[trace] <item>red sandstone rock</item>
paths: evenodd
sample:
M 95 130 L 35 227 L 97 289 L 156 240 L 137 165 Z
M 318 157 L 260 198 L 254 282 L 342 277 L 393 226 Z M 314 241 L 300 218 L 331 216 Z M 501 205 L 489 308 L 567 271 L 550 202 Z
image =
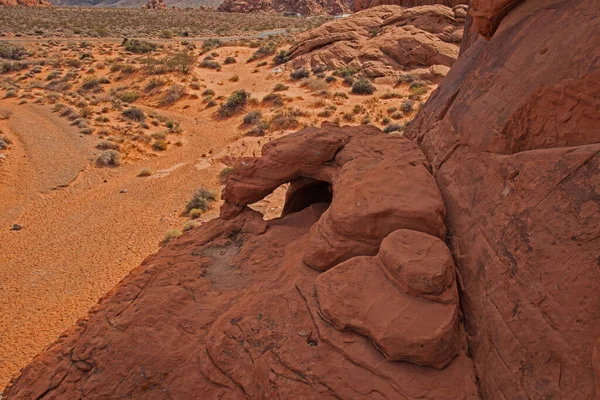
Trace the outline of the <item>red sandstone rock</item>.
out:
M 44 7 L 49 7 L 53 5 L 47 0 L 0 0 L 0 6 L 21 6 Z
M 473 1 L 472 14 L 491 22 L 482 33 L 492 36 L 489 41 L 481 37 L 470 44 L 413 123 L 407 135 L 421 145 L 430 160 L 446 205 L 449 239 L 459 272 L 466 329 L 476 368 L 481 395 L 485 398 L 543 398 L 593 399 L 598 397 L 598 352 L 594 349 L 600 334 L 600 118 L 600 40 L 597 33 L 600 28 L 600 9 L 596 1 L 589 0 L 540 2 L 525 1 L 513 9 L 515 1 Z M 505 14 L 504 19 L 493 18 Z
M 144 9 L 166 9 L 168 8 L 166 4 L 165 5 L 164 0 L 148 0 L 147 4 L 141 7 Z
M 450 67 L 456 60 L 462 36 L 466 10 L 466 6 L 457 6 L 454 10 L 440 5 L 409 8 L 394 6 L 381 6 L 354 14 L 347 18 L 330 22 L 310 31 L 298 35 L 294 44 L 290 49 L 290 66 L 294 68 L 305 67 L 311 68 L 325 66 L 331 69 L 337 69 L 350 65 L 371 77 L 391 76 L 414 71 L 427 79 L 436 73 L 431 69 L 439 66 Z
M 309 232 L 337 196 L 336 190 L 345 190 L 344 177 L 370 170 L 386 176 L 387 191 L 373 190 L 362 193 L 364 204 L 386 203 L 385 213 L 406 207 L 401 198 L 407 179 L 418 179 L 425 187 L 416 202 L 439 204 L 439 195 L 419 174 L 427 174 L 422 153 L 404 137 L 387 135 L 373 127 L 342 128 L 327 125 L 322 129 L 310 128 L 267 144 L 260 159 L 245 158 L 235 165 L 223 195 L 226 201 L 223 211 L 230 219 L 218 218 L 183 235 L 148 259 L 100 302 L 90 314 L 34 360 L 5 391 L 6 399 L 35 398 L 179 398 L 291 398 L 314 399 L 361 398 L 374 392 L 388 398 L 476 399 L 477 389 L 470 359 L 465 355 L 463 335 L 458 324 L 457 286 L 448 279 L 442 283 L 450 301 L 441 302 L 414 295 L 415 291 L 429 292 L 426 286 L 399 287 L 383 270 L 383 261 L 393 266 L 413 236 L 428 242 L 440 241 L 415 231 L 389 235 L 383 244 L 381 257 L 355 258 L 323 274 L 301 262 L 310 247 Z M 283 218 L 264 222 L 262 215 L 244 207 L 277 187 L 283 181 L 292 183 Z M 444 268 L 443 247 L 428 253 L 427 266 L 410 274 L 418 279 L 428 279 Z M 364 227 L 375 239 L 388 230 L 386 214 L 370 214 L 371 228 Z M 395 294 L 390 304 L 364 311 L 362 297 L 380 302 Z M 373 207 L 347 209 L 346 217 L 356 220 Z M 393 159 L 414 173 L 405 175 L 387 164 Z M 366 260 L 373 273 L 351 267 Z M 442 214 L 434 234 L 444 236 Z M 358 281 L 370 290 L 360 291 L 349 284 Z M 334 185 L 334 197 L 327 197 L 329 182 Z M 420 215 L 414 214 L 415 227 L 422 223 Z M 412 259 L 417 250 L 405 253 L 404 259 Z M 327 282 L 337 281 L 333 292 Z
M 374 7 L 382 5 L 395 5 L 405 7 L 413 7 L 427 5 L 433 5 L 438 4 L 443 5 L 449 7 L 453 7 L 461 4 L 465 5 L 469 2 L 466 0 L 354 0 L 354 11 L 360 11 L 365 9 Z
M 347 14 L 352 11 L 352 1 L 346 0 L 328 0 L 324 1 L 310 0 L 297 1 L 291 2 L 283 0 L 264 1 L 258 0 L 226 0 L 218 7 L 218 11 L 227 12 L 245 13 L 258 12 L 265 12 L 286 13 L 306 15 L 325 14 L 338 15 Z

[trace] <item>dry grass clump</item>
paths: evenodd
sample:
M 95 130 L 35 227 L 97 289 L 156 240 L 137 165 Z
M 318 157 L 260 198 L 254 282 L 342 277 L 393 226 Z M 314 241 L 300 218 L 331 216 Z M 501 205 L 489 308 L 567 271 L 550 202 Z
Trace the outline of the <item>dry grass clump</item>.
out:
M 165 245 L 182 235 L 181 231 L 177 229 L 173 229 L 166 232 L 161 243 L 161 244 Z
M 185 87 L 181 85 L 177 84 L 168 88 L 161 98 L 159 102 L 160 106 L 169 106 L 175 103 L 179 100 L 186 95 Z
M 246 91 L 242 89 L 235 92 L 231 94 L 227 100 L 220 108 L 218 112 L 219 116 L 224 117 L 228 117 L 233 115 L 239 111 L 245 108 L 247 103 L 250 98 L 250 94 Z
M 130 107 L 122 112 L 122 115 L 124 118 L 139 122 L 143 122 L 146 118 L 145 113 L 141 110 L 135 107 Z
M 213 191 L 204 187 L 202 187 L 195 192 L 190 200 L 186 205 L 186 212 L 190 213 L 192 210 L 197 209 L 202 210 L 203 212 L 207 211 L 210 207 L 211 203 L 216 200 L 216 193 Z
M 120 153 L 115 150 L 105 150 L 100 154 L 96 160 L 96 165 L 99 167 L 118 167 L 120 164 Z

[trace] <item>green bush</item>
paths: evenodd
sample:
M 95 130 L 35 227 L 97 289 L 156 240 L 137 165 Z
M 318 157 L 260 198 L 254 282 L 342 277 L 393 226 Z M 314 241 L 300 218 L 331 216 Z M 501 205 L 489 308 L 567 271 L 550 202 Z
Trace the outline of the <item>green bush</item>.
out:
M 122 116 L 125 118 L 136 121 L 141 122 L 145 121 L 145 113 L 141 110 L 135 107 L 130 107 L 122 112 Z
M 23 47 L 10 44 L 2 44 L 0 47 L 0 58 L 12 60 L 21 60 L 26 57 L 28 53 Z
M 300 68 L 295 70 L 290 73 L 290 78 L 293 80 L 298 80 L 309 77 L 310 76 L 310 72 L 304 68 Z
M 238 90 L 231 94 L 225 103 L 221 107 L 219 110 L 219 115 L 222 117 L 226 117 L 230 116 L 234 114 L 238 111 L 246 106 L 247 102 L 250 97 L 250 94 L 244 90 Z
M 144 54 L 158 50 L 157 49 L 157 45 L 149 42 L 135 39 L 131 40 L 132 39 L 124 39 L 123 43 L 122 43 L 126 51 L 138 54 Z
M 217 70 L 221 68 L 221 66 L 218 62 L 210 60 L 205 59 L 200 63 L 200 67 L 205 68 L 211 69 L 215 69 Z
M 286 50 L 282 50 L 274 57 L 273 61 L 275 64 L 276 65 L 280 65 L 286 63 L 288 60 L 289 62 L 290 53 Z
M 369 79 L 362 77 L 352 84 L 352 93 L 359 94 L 373 94 L 376 89 Z
M 210 204 L 216 200 L 216 196 L 215 192 L 206 188 L 202 187 L 195 192 L 190 200 L 186 205 L 186 210 L 189 214 L 189 212 L 194 209 L 199 209 L 203 211 L 207 211 L 210 207 Z

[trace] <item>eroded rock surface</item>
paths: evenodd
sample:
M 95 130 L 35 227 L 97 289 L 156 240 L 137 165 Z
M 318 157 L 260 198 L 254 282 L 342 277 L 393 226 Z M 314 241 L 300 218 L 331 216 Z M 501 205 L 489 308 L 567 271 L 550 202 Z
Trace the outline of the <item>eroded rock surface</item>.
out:
M 137 398 L 371 398 L 373 393 L 388 398 L 476 399 L 477 393 L 471 360 L 465 355 L 465 337 L 460 326 L 454 267 L 440 238 L 444 236 L 443 205 L 422 153 L 412 142 L 400 136 L 388 135 L 373 127 L 343 128 L 327 125 L 320 129 L 310 128 L 267 144 L 260 158 L 242 158 L 234 167 L 224 193 L 223 216 L 183 235 L 146 261 L 100 302 L 90 314 L 34 360 L 5 391 L 6 398 Z M 326 226 L 334 207 L 361 227 L 371 245 L 343 264 L 333 260 L 325 274 L 302 261 L 312 252 L 315 226 Z M 283 217 L 265 222 L 261 214 L 246 207 L 285 182 L 291 182 Z M 423 213 L 406 209 L 408 200 L 422 204 Z M 346 192 L 355 190 L 361 205 L 350 204 Z M 422 246 L 407 250 L 415 240 L 429 244 L 426 252 Z M 340 238 L 347 234 L 343 229 L 334 233 Z M 383 189 L 367 183 L 373 178 Z M 412 190 L 406 181 L 422 189 Z
M 413 7 L 427 5 L 433 5 L 438 4 L 443 5 L 449 7 L 453 7 L 462 4 L 466 5 L 469 2 L 465 0 L 354 0 L 354 10 L 359 11 L 370 8 L 382 5 L 395 5 L 405 7 Z
M 352 1 L 346 0 L 327 0 L 323 1 L 311 0 L 296 1 L 292 2 L 283 0 L 264 1 L 260 0 L 225 0 L 218 8 L 219 11 L 241 13 L 263 12 L 290 13 L 305 15 L 314 15 L 321 14 L 340 15 L 352 12 Z
M 539 398 L 592 399 L 600 396 L 597 356 L 593 349 L 600 335 L 600 89 L 600 40 L 597 33 L 600 28 L 600 9 L 597 2 L 589 0 L 536 2 L 490 1 L 473 1 L 472 15 L 488 21 L 489 30 L 478 30 L 490 37 L 489 41 L 481 36 L 467 47 L 442 84 L 433 94 L 407 133 L 427 153 L 446 206 L 449 241 L 459 271 L 465 323 L 482 397 L 520 399 Z
M 460 5 L 453 9 L 442 5 L 434 5 L 409 8 L 394 6 L 381 6 L 356 13 L 347 18 L 333 21 L 298 36 L 290 51 L 291 60 L 288 66 L 295 67 L 315 67 L 324 66 L 334 69 L 350 66 L 370 77 L 394 76 L 409 72 L 427 78 L 440 75 L 439 71 L 447 70 L 457 58 L 466 14 L 466 6 Z

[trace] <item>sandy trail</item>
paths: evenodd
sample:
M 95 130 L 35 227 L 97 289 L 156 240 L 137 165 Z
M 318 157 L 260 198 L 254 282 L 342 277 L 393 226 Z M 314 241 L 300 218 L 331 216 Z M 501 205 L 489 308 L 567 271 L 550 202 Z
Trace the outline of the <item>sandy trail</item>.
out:
M 210 169 L 199 171 L 194 167 L 201 154 L 226 145 L 238 135 L 237 131 L 214 127 L 188 119 L 182 121 L 188 137 L 188 145 L 172 149 L 162 156 L 112 169 L 96 169 L 90 162 L 96 152 L 93 146 L 97 140 L 81 135 L 64 120 L 52 115 L 46 107 L 25 105 L 13 106 L 0 100 L 0 107 L 13 111 L 12 117 L 2 123 L 17 140 L 0 172 L 0 389 L 4 386 L 13 374 L 80 317 L 147 255 L 156 251 L 165 231 L 182 225 L 181 211 L 190 194 L 201 185 L 218 186 L 216 172 Z M 136 178 L 141 165 L 168 171 L 158 179 Z M 23 224 L 24 229 L 18 232 L 8 230 L 13 223 Z

